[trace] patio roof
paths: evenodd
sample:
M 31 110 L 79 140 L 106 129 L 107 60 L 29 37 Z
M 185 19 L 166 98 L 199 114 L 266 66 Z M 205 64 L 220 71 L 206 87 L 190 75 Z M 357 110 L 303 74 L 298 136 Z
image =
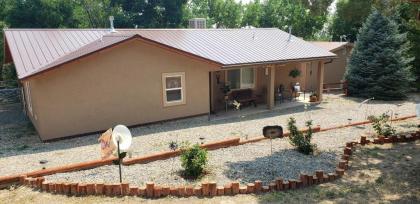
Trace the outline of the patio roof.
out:
M 107 29 L 5 29 L 5 38 L 18 74 L 19 79 L 26 78 L 69 62 L 119 43 L 125 42 L 129 39 L 138 38 L 169 48 L 174 51 L 185 53 L 191 56 L 206 60 L 222 67 L 226 67 L 247 64 L 283 62 L 299 60 L 333 58 L 337 56 L 327 50 L 305 41 L 292 35 L 289 40 L 289 34 L 276 28 L 261 28 L 257 29 L 119 29 L 113 34 Z

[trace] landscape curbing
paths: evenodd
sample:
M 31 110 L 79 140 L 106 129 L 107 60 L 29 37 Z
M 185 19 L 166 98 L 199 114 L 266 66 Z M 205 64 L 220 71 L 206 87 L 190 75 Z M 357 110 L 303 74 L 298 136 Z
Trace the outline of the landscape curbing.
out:
M 217 182 L 202 182 L 200 186 L 194 187 L 190 186 L 164 187 L 156 185 L 152 182 L 147 182 L 145 187 L 140 187 L 131 186 L 127 183 L 117 184 L 104 184 L 100 183 L 96 184 L 76 183 L 71 184 L 65 183 L 58 183 L 48 182 L 42 177 L 38 177 L 34 178 L 23 175 L 19 177 L 20 183 L 35 190 L 52 193 L 73 196 L 101 195 L 110 196 L 139 196 L 147 198 L 159 198 L 168 196 L 183 197 L 189 197 L 193 196 L 200 197 L 210 197 L 231 195 L 244 194 L 255 194 L 279 191 L 293 190 L 307 187 L 333 181 L 343 176 L 345 171 L 349 169 L 349 161 L 353 152 L 357 145 L 364 145 L 375 144 L 382 145 L 386 143 L 413 142 L 411 141 L 420 140 L 420 131 L 406 135 L 394 135 L 389 138 L 388 142 L 384 142 L 377 140 L 369 141 L 366 137 L 362 135 L 359 142 L 348 142 L 343 150 L 343 159 L 338 164 L 334 173 L 326 173 L 322 170 L 318 170 L 310 175 L 301 173 L 298 179 L 283 180 L 280 176 L 265 186 L 262 182 L 258 180 L 253 183 L 249 183 L 245 186 L 241 186 L 239 182 L 235 181 L 228 183 L 223 186 L 217 186 Z
M 58 173 L 62 173 L 81 170 L 88 169 L 111 164 L 118 159 L 116 157 L 112 157 L 107 159 L 101 160 L 96 160 L 84 162 L 77 163 L 61 166 L 55 167 L 34 171 L 24 174 L 14 175 L 8 176 L 4 176 L 0 177 L 0 185 L 9 185 L 13 183 L 18 183 L 22 175 L 26 175 L 28 177 L 37 177 L 49 175 Z M 212 150 L 251 143 L 257 142 L 268 139 L 270 139 L 266 137 L 260 136 L 261 137 L 256 137 L 246 140 L 242 140 L 238 137 L 223 140 L 204 144 L 199 145 L 208 150 Z M 127 159 L 122 162 L 124 165 L 141 164 L 147 163 L 159 160 L 162 160 L 174 157 L 180 155 L 181 151 L 176 149 L 175 151 L 166 151 L 155 153 L 154 154 Z M 357 122 L 323 129 L 319 126 L 314 127 L 312 130 L 314 133 L 332 130 L 334 129 L 345 128 L 352 126 L 356 126 L 363 125 L 371 123 L 370 121 L 363 121 L 361 122 Z M 417 117 L 416 115 L 411 115 L 407 116 L 394 119 L 391 121 L 397 121 L 404 120 Z M 288 131 L 282 135 L 285 137 L 289 136 Z M 303 129 L 302 132 L 305 132 L 309 129 Z M 390 142 L 390 139 L 384 139 L 388 142 Z

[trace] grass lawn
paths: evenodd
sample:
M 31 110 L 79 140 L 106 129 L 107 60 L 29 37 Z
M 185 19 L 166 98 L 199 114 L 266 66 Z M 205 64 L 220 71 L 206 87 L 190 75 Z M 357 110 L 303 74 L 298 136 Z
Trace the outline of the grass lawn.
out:
M 166 198 L 155 200 L 149 200 L 136 197 L 111 198 L 90 196 L 91 197 L 69 197 L 33 191 L 25 187 L 13 188 L 0 191 L 0 201 L 3 203 L 75 203 L 79 202 L 86 203 L 114 203 L 118 202 L 129 203 L 147 202 L 148 203 L 280 203 L 388 203 L 420 203 L 420 156 L 420 141 L 414 143 L 388 144 L 381 146 L 375 145 L 358 148 L 350 162 L 351 168 L 342 179 L 335 182 L 293 191 L 271 193 L 262 195 L 240 195 L 232 197 L 200 198 Z

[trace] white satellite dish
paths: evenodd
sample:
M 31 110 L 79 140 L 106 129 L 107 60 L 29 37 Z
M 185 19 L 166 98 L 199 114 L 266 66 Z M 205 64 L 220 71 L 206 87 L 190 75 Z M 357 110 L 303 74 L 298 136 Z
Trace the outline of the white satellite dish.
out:
M 121 152 L 127 152 L 130 148 L 132 141 L 132 136 L 130 131 L 126 126 L 122 125 L 118 125 L 114 127 L 112 134 L 112 140 L 115 146 L 118 146 L 118 141 L 119 143 L 119 147 Z

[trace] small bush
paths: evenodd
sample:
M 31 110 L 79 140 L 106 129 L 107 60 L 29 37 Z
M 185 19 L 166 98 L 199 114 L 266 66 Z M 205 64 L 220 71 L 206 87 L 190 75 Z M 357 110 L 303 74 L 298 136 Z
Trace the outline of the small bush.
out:
M 389 124 L 390 120 L 390 116 L 384 113 L 383 114 L 377 117 L 377 116 L 372 115 L 367 118 L 372 122 L 372 126 L 376 133 L 379 135 L 383 136 L 388 137 L 395 134 L 396 132 L 395 128 L 393 127 Z
M 290 117 L 288 123 L 288 129 L 290 133 L 289 137 L 290 141 L 291 144 L 296 147 L 298 151 L 302 153 L 307 155 L 312 154 L 315 148 L 315 144 L 311 144 L 311 140 L 313 132 L 312 127 L 312 121 L 308 121 L 306 122 L 306 126 L 309 130 L 305 133 L 303 133 L 299 131 L 296 125 L 296 120 L 292 117 Z
M 196 178 L 203 174 L 205 167 L 207 164 L 208 159 L 207 155 L 207 151 L 199 146 L 200 145 L 196 144 L 191 147 L 185 147 L 182 149 L 181 160 L 181 164 L 184 169 L 184 173 L 186 177 Z

